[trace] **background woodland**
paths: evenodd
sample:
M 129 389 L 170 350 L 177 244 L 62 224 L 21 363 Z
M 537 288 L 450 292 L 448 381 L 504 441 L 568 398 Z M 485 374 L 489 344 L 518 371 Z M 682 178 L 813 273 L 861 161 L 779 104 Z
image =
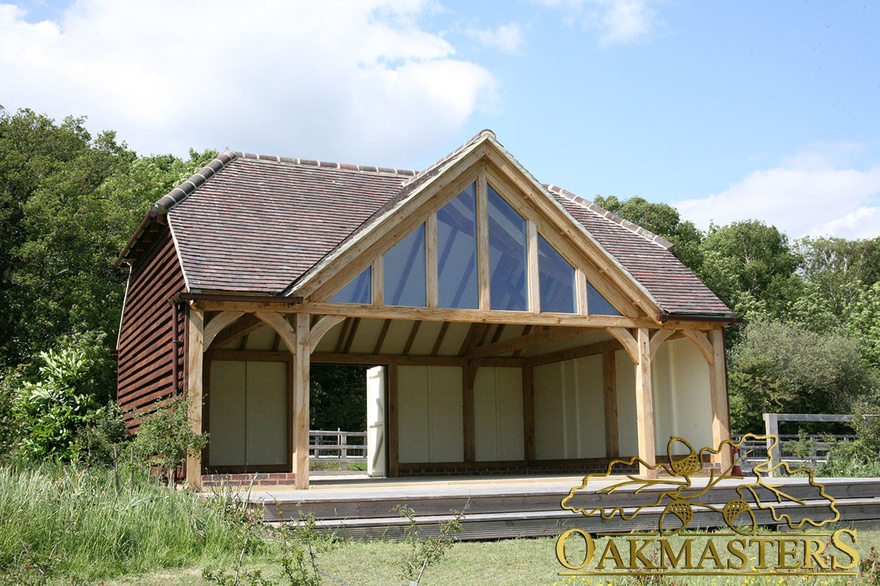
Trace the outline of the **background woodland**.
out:
M 112 403 L 115 386 L 114 349 L 127 273 L 114 267 L 114 261 L 151 205 L 215 156 L 215 151 L 191 152 L 185 160 L 172 155 L 138 155 L 110 130 L 92 137 L 81 118 L 70 117 L 58 122 L 26 109 L 13 113 L 0 108 L 0 419 L 0 453 L 69 459 L 99 452 L 98 445 L 124 433 Z M 761 412 L 818 413 L 880 412 L 880 239 L 806 238 L 794 241 L 759 219 L 712 226 L 705 233 L 681 218 L 675 208 L 638 197 L 595 196 L 595 203 L 675 243 L 676 253 L 743 321 L 727 331 L 731 418 L 734 432 L 759 432 L 762 428 Z M 312 429 L 364 430 L 363 369 L 324 367 L 312 369 Z

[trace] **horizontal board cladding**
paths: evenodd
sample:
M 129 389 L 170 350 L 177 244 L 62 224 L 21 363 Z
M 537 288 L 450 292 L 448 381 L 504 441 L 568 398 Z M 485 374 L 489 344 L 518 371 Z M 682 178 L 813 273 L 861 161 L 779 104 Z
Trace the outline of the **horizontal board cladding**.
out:
M 168 228 L 164 226 L 156 235 L 148 251 L 139 258 L 132 269 L 120 331 L 118 353 L 117 400 L 123 412 L 130 431 L 135 432 L 139 423 L 140 411 L 170 396 L 178 385 L 173 381 L 175 359 L 178 364 L 178 383 L 183 374 L 183 312 L 179 313 L 176 324 L 172 306 L 169 301 L 174 295 L 185 290 L 185 282 Z M 174 352 L 175 327 L 177 340 L 181 342 Z

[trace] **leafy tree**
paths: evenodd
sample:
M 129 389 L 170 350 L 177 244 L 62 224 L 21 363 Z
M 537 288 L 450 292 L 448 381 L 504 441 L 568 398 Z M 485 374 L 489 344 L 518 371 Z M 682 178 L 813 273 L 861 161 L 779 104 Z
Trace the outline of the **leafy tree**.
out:
M 152 203 L 216 155 L 215 151 L 191 152 L 189 161 L 166 155 L 139 158 L 110 132 L 103 132 L 94 139 L 84 127 L 85 119 L 68 117 L 60 124 L 26 109 L 11 114 L 0 107 L 0 244 L 4 253 L 0 258 L 0 366 L 10 367 L 31 361 L 39 352 L 65 345 L 64 338 L 79 338 L 79 347 L 92 346 L 106 355 L 116 335 L 124 291 L 125 274 L 114 267 L 113 262 Z M 113 396 L 115 368 L 108 362 L 105 374 L 90 391 L 101 404 Z
M 748 320 L 759 318 L 778 318 L 785 315 L 789 305 L 801 292 L 801 281 L 796 272 L 800 258 L 791 248 L 786 235 L 774 227 L 757 220 L 747 220 L 733 223 L 723 227 L 712 225 L 701 246 L 703 253 L 703 266 L 699 273 L 708 286 L 733 310 Z
M 366 431 L 366 372 L 367 366 L 319 365 L 312 366 L 310 374 L 310 391 L 311 429 L 324 430 L 334 430 L 338 428 L 347 431 Z
M 795 324 L 771 321 L 746 324 L 740 342 L 731 352 L 729 364 L 729 377 L 731 424 L 733 432 L 753 432 L 762 429 L 762 412 L 818 413 L 848 413 L 859 401 L 876 399 L 880 384 L 876 370 L 871 368 L 860 358 L 858 345 L 846 336 L 833 333 L 819 334 Z
M 693 223 L 689 221 L 682 221 L 678 212 L 674 207 L 663 203 L 652 203 L 638 196 L 623 200 L 619 200 L 616 196 L 603 197 L 598 195 L 593 201 L 598 205 L 666 239 L 675 245 L 674 251 L 681 261 L 694 271 L 698 271 L 702 264 L 702 251 L 700 246 L 703 236 Z
M 81 430 L 87 426 L 93 413 L 97 407 L 89 391 L 94 383 L 96 372 L 86 354 L 73 348 L 66 348 L 61 350 L 42 353 L 41 357 L 44 364 L 39 370 L 39 381 L 23 381 L 13 408 L 23 436 L 17 441 L 19 453 L 27 459 L 38 460 L 50 458 L 68 461 L 74 459 L 77 452 L 76 439 Z

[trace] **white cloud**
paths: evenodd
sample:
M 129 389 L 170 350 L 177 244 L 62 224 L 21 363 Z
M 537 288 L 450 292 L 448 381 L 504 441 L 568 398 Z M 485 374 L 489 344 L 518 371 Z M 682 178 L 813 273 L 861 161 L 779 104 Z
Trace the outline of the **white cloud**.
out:
M 580 22 L 588 27 L 599 31 L 601 42 L 606 45 L 633 42 L 649 35 L 655 26 L 655 12 L 648 5 L 648 0 L 535 0 L 544 5 L 554 7 L 561 7 L 567 10 L 571 21 Z
M 721 225 L 740 220 L 758 219 L 775 226 L 793 238 L 808 236 L 835 236 L 853 239 L 880 237 L 880 162 L 862 170 L 845 164 L 841 158 L 852 145 L 831 145 L 827 148 L 811 149 L 792 157 L 776 168 L 754 172 L 722 192 L 702 198 L 679 201 L 674 204 L 684 219 L 690 220 L 705 230 L 711 222 Z
M 498 49 L 506 53 L 516 53 L 521 46 L 523 38 L 521 29 L 519 25 L 515 23 L 501 25 L 496 28 L 491 30 L 479 29 L 467 29 L 467 34 L 485 46 Z
M 368 164 L 423 164 L 425 154 L 461 130 L 475 110 L 493 99 L 496 81 L 490 72 L 475 64 L 454 58 L 455 49 L 441 35 L 423 30 L 417 20 L 433 8 L 426 0 L 340 0 L 332 2 L 268 0 L 258 3 L 223 1 L 199 3 L 162 0 L 133 3 L 114 0 L 76 0 L 57 22 L 27 23 L 24 12 L 12 5 L 0 5 L 0 79 L 6 80 L 0 102 L 7 109 L 25 107 L 56 116 L 88 114 L 91 129 L 113 129 L 140 152 L 184 152 L 189 147 L 233 148 L 265 153 L 329 159 Z

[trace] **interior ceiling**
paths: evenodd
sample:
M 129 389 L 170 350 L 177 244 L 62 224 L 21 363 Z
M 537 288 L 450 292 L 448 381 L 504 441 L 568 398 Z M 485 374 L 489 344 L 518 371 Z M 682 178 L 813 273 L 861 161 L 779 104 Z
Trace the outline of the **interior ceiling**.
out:
M 612 336 L 603 330 L 571 327 L 535 326 L 515 324 L 477 324 L 450 322 L 412 321 L 358 318 L 347 318 L 332 328 L 322 339 L 314 352 L 321 354 L 351 354 L 401 356 L 488 357 L 533 357 L 610 340 Z M 254 316 L 246 315 L 225 329 L 214 341 L 211 349 L 266 352 L 287 350 L 277 333 L 269 326 Z

